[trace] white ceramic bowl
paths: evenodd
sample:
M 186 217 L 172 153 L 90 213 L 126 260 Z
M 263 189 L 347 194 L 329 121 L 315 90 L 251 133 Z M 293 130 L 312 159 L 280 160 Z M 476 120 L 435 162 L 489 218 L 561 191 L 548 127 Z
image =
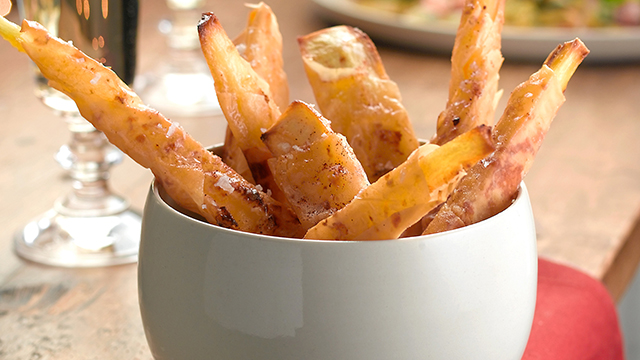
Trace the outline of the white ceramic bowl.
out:
M 156 182 L 150 189 L 145 207 L 139 261 L 139 301 L 146 337 L 156 360 L 172 359 L 365 360 L 475 359 L 520 360 L 531 328 L 536 296 L 537 270 L 536 236 L 528 194 L 524 184 L 516 201 L 505 211 L 481 223 L 445 233 L 398 240 L 360 242 L 338 241 L 316 241 L 270 237 L 240 232 L 214 226 L 188 216 L 168 204 L 166 195 Z

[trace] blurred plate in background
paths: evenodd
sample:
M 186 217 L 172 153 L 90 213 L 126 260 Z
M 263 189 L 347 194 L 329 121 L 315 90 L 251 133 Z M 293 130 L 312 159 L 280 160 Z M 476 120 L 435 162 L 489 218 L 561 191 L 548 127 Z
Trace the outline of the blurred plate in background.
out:
M 586 60 L 591 63 L 604 63 L 640 61 L 640 27 L 618 27 L 573 29 L 569 28 L 513 27 L 505 26 L 502 35 L 502 50 L 504 58 L 511 61 L 530 61 L 538 63 L 544 61 L 550 52 L 559 44 L 579 37 L 591 51 Z M 375 40 L 421 50 L 445 54 L 451 54 L 458 24 L 447 21 L 415 21 L 410 17 L 365 6 L 347 0 L 313 0 L 316 5 L 316 11 L 320 16 L 333 23 L 350 25 L 360 28 Z

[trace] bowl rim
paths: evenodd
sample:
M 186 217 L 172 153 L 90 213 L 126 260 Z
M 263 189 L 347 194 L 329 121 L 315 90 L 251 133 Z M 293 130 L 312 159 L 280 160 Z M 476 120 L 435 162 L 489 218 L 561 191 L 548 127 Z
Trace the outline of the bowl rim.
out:
M 154 178 L 150 187 L 150 192 L 163 209 L 200 226 L 215 229 L 224 233 L 246 236 L 255 239 L 290 242 L 300 242 L 309 243 L 313 242 L 326 243 L 332 243 L 336 244 L 341 243 L 349 244 L 356 243 L 372 243 L 401 242 L 422 241 L 432 239 L 436 239 L 447 236 L 454 233 L 470 231 L 478 227 L 488 226 L 504 217 L 506 212 L 514 207 L 528 198 L 528 191 L 524 182 L 521 182 L 516 197 L 506 209 L 482 221 L 459 228 L 432 234 L 393 239 L 375 240 L 327 240 L 296 238 L 280 237 L 271 235 L 254 233 L 222 227 L 208 222 L 198 215 L 180 207 L 178 204 L 171 204 L 163 197 L 166 196 L 173 201 L 165 191 L 158 180 Z

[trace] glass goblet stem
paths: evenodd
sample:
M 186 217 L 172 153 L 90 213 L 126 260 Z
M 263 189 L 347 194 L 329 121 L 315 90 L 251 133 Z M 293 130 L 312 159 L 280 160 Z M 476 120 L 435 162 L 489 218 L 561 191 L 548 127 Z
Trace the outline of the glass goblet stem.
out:
M 128 201 L 110 191 L 108 184 L 110 167 L 122 161 L 123 154 L 110 144 L 103 133 L 97 130 L 76 112 L 62 112 L 71 134 L 69 143 L 61 147 L 55 157 L 73 181 L 72 190 L 54 202 L 53 208 L 34 219 L 17 233 L 15 239 L 15 250 L 21 257 L 43 264 L 68 267 L 89 267 L 115 265 L 137 261 L 141 222 L 140 214 L 130 209 Z
M 56 159 L 64 169 L 68 171 L 73 181 L 72 191 L 57 201 L 55 207 L 58 212 L 70 216 L 105 216 L 119 213 L 127 209 L 129 205 L 126 200 L 113 194 L 108 187 L 109 169 L 122 161 L 122 153 L 109 143 L 103 133 L 99 132 L 90 124 L 78 116 L 67 116 L 66 118 L 71 134 L 70 144 L 62 146 L 56 155 Z
M 71 99 L 47 86 L 47 81 L 36 71 L 36 95 L 56 114 L 64 118 L 71 133 L 71 138 L 67 145 L 62 146 L 56 156 L 57 160 L 67 171 L 73 182 L 71 191 L 57 200 L 50 210 L 32 220 L 15 234 L 14 247 L 17 254 L 24 258 L 43 264 L 70 267 L 89 267 L 131 263 L 137 260 L 141 223 L 141 215 L 130 209 L 127 201 L 111 192 L 107 184 L 110 168 L 121 161 L 123 155 L 108 143 L 104 135 L 81 117 L 75 104 Z M 136 40 L 138 11 L 138 0 L 95 0 L 73 1 L 49 0 L 17 0 L 22 17 L 44 23 L 52 34 L 69 41 L 88 55 L 110 67 L 127 83 L 132 83 L 135 71 Z

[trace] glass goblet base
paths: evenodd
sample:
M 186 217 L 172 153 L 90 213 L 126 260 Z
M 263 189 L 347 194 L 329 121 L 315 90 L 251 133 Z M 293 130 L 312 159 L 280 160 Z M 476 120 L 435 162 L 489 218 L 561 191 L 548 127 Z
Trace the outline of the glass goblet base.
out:
M 137 262 L 140 237 L 141 221 L 140 214 L 130 209 L 124 200 L 115 196 L 110 201 L 111 205 L 118 206 L 116 202 L 121 200 L 120 211 L 98 216 L 83 216 L 71 213 L 66 214 L 58 201 L 53 208 L 31 221 L 16 233 L 14 239 L 14 247 L 17 254 L 25 259 L 48 265 L 64 267 L 97 267 L 132 263 Z

